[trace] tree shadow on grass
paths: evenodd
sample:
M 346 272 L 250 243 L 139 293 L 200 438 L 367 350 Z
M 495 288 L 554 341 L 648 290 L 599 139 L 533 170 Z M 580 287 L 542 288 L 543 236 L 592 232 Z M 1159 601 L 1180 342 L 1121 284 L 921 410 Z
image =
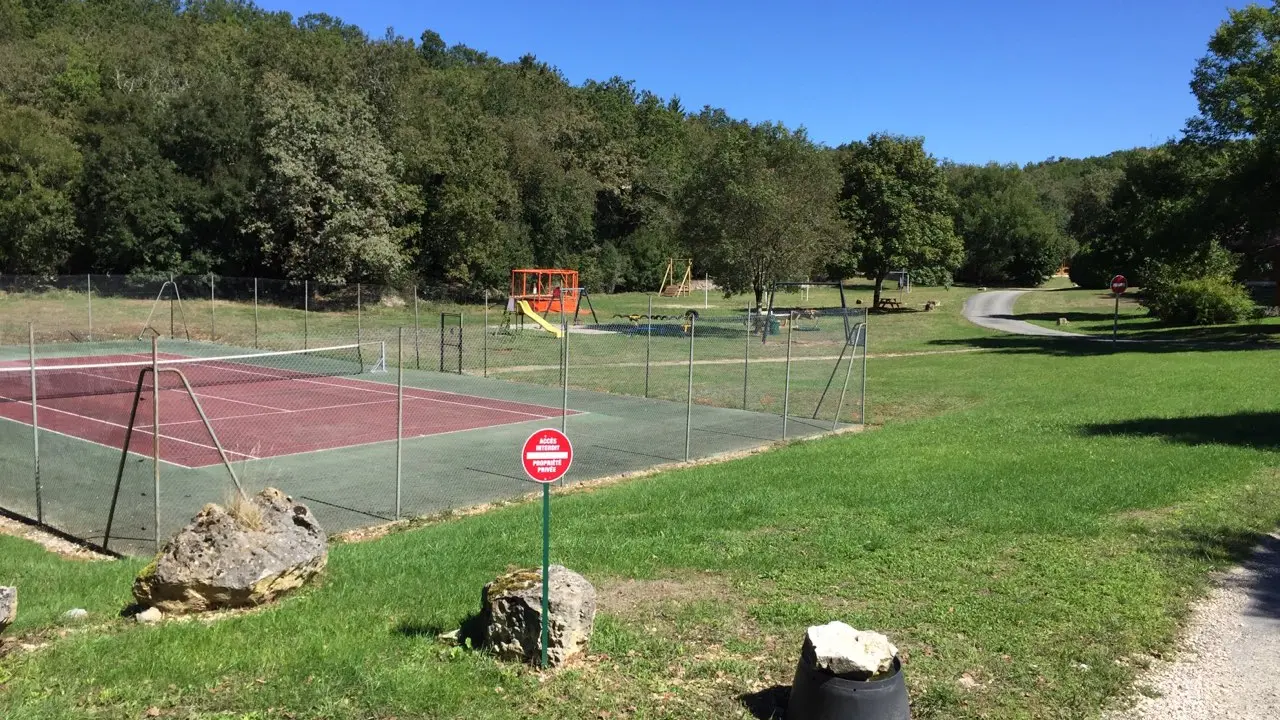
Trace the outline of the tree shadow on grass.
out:
M 1240 567 L 1240 570 L 1226 574 L 1221 581 L 1224 586 L 1238 588 L 1247 594 L 1250 602 L 1245 614 L 1257 617 L 1280 619 L 1280 533 L 1265 534 L 1236 528 L 1181 528 L 1173 532 L 1171 552 Z
M 1170 353 L 1236 351 L 1277 349 L 1280 345 L 1268 342 L 1259 342 L 1253 339 L 1233 341 L 1199 341 L 1166 339 L 1136 340 L 1122 337 L 1118 343 L 1113 344 L 1110 337 L 1029 336 L 1004 334 L 1000 335 L 953 339 L 932 340 L 928 344 L 935 347 L 956 348 L 970 348 L 1010 354 L 1028 354 L 1070 357 L 1110 355 L 1120 353 L 1165 354 Z
M 1206 415 L 1171 418 L 1143 418 L 1082 426 L 1080 432 L 1087 436 L 1142 436 L 1163 438 L 1169 441 L 1192 445 L 1214 444 L 1239 446 L 1265 450 L 1280 450 L 1280 412 L 1250 412 L 1227 415 Z
M 1113 320 L 1113 312 L 1092 312 L 1070 311 L 1055 313 L 1048 312 L 995 315 L 991 317 L 1031 322 L 1040 321 L 1054 323 L 1060 318 L 1066 318 L 1070 323 L 1093 322 L 1109 322 Z M 1126 318 L 1126 327 L 1130 327 L 1133 323 L 1142 321 Z
M 752 716 L 761 720 L 784 720 L 791 690 L 790 686 L 776 685 L 759 691 L 740 695 L 738 699 Z

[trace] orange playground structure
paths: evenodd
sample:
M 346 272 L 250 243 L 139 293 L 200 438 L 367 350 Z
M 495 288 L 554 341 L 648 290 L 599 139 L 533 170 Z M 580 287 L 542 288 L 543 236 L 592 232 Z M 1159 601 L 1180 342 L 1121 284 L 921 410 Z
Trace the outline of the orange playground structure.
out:
M 554 313 L 576 314 L 581 290 L 577 271 L 562 269 L 513 269 L 511 275 L 510 298 L 517 301 L 525 300 L 534 311 L 542 315 Z

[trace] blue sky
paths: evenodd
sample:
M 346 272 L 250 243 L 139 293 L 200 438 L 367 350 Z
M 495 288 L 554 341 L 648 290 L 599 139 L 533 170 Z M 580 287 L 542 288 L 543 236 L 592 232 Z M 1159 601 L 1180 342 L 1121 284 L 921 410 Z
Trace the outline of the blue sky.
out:
M 527 52 L 560 69 L 572 83 L 620 75 L 664 97 L 679 96 L 686 109 L 721 106 L 735 117 L 807 127 L 812 138 L 833 146 L 880 131 L 923 136 L 932 154 L 962 162 L 1029 162 L 1052 156 L 1080 157 L 1160 142 L 1177 135 L 1197 107 L 1188 85 L 1196 60 L 1205 54 L 1208 38 L 1239 1 L 1211 0 L 901 0 L 754 2 L 651 0 L 647 2 L 520 2 L 493 0 L 484 3 L 332 0 L 262 0 L 263 7 L 294 13 L 325 12 L 360 26 L 376 37 L 389 28 L 415 40 L 426 27 L 438 31 L 448 44 L 462 43 L 510 61 Z

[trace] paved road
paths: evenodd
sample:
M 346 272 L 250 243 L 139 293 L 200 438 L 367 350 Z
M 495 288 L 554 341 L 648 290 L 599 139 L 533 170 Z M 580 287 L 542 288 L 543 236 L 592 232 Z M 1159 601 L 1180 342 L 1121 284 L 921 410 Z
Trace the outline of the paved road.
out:
M 1052 329 L 1013 319 L 1015 301 L 1025 290 L 995 291 L 982 293 L 969 297 L 964 306 L 962 312 L 967 319 L 980 326 L 1012 334 L 1023 335 L 1089 338 L 1089 336 Z

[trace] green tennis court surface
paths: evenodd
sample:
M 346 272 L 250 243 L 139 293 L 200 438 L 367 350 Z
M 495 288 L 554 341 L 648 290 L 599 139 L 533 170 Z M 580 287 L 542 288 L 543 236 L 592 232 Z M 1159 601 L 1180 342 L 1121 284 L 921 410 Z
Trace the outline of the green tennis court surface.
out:
M 536 489 L 521 470 L 519 446 L 535 428 L 560 425 L 559 416 L 405 438 L 402 442 L 400 497 L 401 516 L 425 515 L 519 496 Z M 274 485 L 308 504 L 330 533 L 394 520 L 397 502 L 397 441 L 388 440 L 259 459 L 238 460 L 233 463 L 248 491 Z M 567 430 L 575 446 L 575 459 L 566 484 L 621 474 L 684 460 L 687 403 L 569 388 Z M 103 541 L 120 451 L 66 434 L 40 432 L 40 473 L 45 524 L 98 544 Z M 695 459 L 767 445 L 782 438 L 783 421 L 780 415 L 695 404 L 691 410 L 690 458 Z M 219 465 L 186 468 L 164 464 L 161 469 L 159 534 L 165 538 L 184 524 L 207 502 L 226 502 L 232 486 L 226 469 Z M 155 532 L 153 517 L 153 466 L 150 457 L 131 455 L 126 460 L 111 536 L 111 549 L 128 553 L 150 553 Z M 434 391 L 557 409 L 564 400 L 562 388 L 466 375 L 405 370 L 406 394 Z M 10 420 L 0 420 L 0 507 L 30 517 L 36 517 L 31 426 Z M 280 428 L 258 422 L 263 447 L 271 445 L 275 433 L 307 431 L 296 422 L 312 423 L 319 435 L 328 424 L 343 422 L 341 407 L 299 418 L 282 416 Z M 803 437 L 830 431 L 832 420 L 815 421 L 790 416 L 786 436 Z M 395 387 L 396 369 L 388 373 L 360 375 L 374 393 L 378 385 Z M 187 353 L 224 354 L 229 348 L 192 342 Z M 239 446 L 245 454 L 256 455 L 242 437 Z M 395 411 L 392 403 L 379 403 L 388 414 Z M 102 347 L 100 353 L 127 349 Z M 368 419 L 381 424 L 387 417 Z M 251 388 L 241 397 L 253 398 Z

